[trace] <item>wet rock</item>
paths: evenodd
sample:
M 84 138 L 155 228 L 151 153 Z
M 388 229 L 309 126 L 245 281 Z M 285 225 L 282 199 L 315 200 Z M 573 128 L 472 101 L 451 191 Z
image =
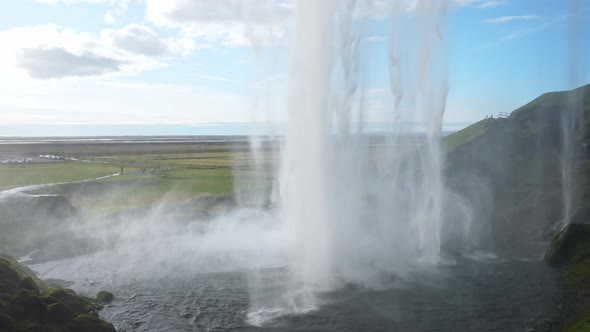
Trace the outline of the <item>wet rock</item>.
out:
M 111 302 L 114 300 L 114 296 L 112 293 L 105 291 L 101 291 L 97 293 L 96 297 L 98 301 L 106 304 Z
M 8 262 L 4 259 L 0 259 L 0 293 L 12 293 L 16 291 L 20 282 L 20 278 L 18 272 L 12 268 Z
M 101 320 L 97 317 L 91 315 L 83 314 L 77 316 L 70 322 L 66 326 L 67 330 L 71 332 L 117 332 L 113 326 L 113 325 Z
M 12 331 L 14 328 L 15 324 L 15 320 L 11 317 L 7 315 L 0 313 L 0 331 Z
M 59 302 L 66 305 L 76 314 L 86 314 L 92 311 L 96 311 L 96 306 L 88 299 L 80 296 L 76 294 L 73 290 L 65 289 L 60 289 L 50 288 L 43 293 L 44 296 L 53 298 Z
M 47 304 L 45 305 L 49 305 L 53 304 L 58 303 L 58 300 L 50 296 L 45 296 L 41 299 L 43 299 L 43 303 Z
M 21 320 L 36 321 L 42 320 L 44 316 L 46 310 L 46 306 L 41 297 L 37 296 L 33 291 L 21 289 L 17 293 L 14 298 L 12 302 L 12 306 L 11 310 L 14 318 Z
M 32 271 L 12 258 L 0 254 L 0 331 L 89 331 L 106 332 L 115 331 L 112 325 L 99 319 L 97 313 L 100 306 L 96 305 L 92 300 L 76 294 L 72 289 L 48 288 L 46 283 L 38 279 Z
M 562 229 L 559 233 L 555 235 L 548 248 L 544 257 L 545 262 L 552 267 L 563 267 L 575 261 L 578 261 L 585 258 L 579 255 L 590 255 L 587 251 L 578 249 L 581 246 L 590 244 L 590 224 L 569 224 Z
M 574 211 L 569 220 L 570 223 L 582 224 L 586 223 L 590 223 L 590 206 L 581 206 L 583 207 L 579 207 Z
M 36 293 L 40 292 L 38 287 L 32 279 L 31 277 L 27 276 L 21 280 L 19 285 L 19 289 L 24 289 L 33 291 Z
M 74 315 L 71 309 L 65 305 L 61 303 L 55 303 L 47 306 L 47 315 L 49 319 L 54 322 L 63 323 L 70 321 Z

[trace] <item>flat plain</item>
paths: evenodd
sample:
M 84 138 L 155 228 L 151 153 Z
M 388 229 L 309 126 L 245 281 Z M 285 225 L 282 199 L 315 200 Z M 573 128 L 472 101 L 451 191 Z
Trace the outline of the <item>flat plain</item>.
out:
M 161 200 L 183 201 L 206 195 L 218 196 L 227 195 L 240 188 L 268 185 L 271 181 L 273 168 L 276 163 L 276 153 L 271 142 L 264 142 L 255 161 L 251 156 L 249 140 L 245 137 L 120 137 L 98 138 L 12 138 L 0 140 L 0 161 L 8 160 L 0 165 L 0 191 L 28 186 L 42 185 L 34 189 L 35 193 L 47 193 L 64 195 L 81 211 L 92 214 L 109 214 L 149 206 Z M 60 157 L 65 160 L 39 158 L 47 155 Z M 236 184 L 236 178 L 241 180 Z

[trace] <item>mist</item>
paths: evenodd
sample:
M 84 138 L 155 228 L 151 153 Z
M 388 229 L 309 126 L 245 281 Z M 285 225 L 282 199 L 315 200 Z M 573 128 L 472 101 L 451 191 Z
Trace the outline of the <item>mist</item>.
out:
M 590 98 L 589 85 L 568 91 L 546 93 L 510 113 L 499 112 L 450 135 L 443 131 L 452 78 L 449 66 L 449 11 L 459 4 L 442 0 L 386 3 L 378 1 L 299 0 L 295 2 L 226 2 L 207 13 L 192 16 L 150 9 L 150 17 L 163 26 L 192 22 L 186 33 L 210 20 L 236 20 L 235 26 L 245 27 L 244 36 L 224 36 L 249 43 L 254 61 L 253 82 L 272 76 L 265 84 L 249 84 L 243 93 L 250 98 L 250 118 L 262 129 L 249 136 L 35 139 L 7 138 L 5 155 L 14 156 L 53 153 L 67 156 L 63 163 L 34 157 L 30 164 L 8 161 L 10 174 L 25 173 L 0 193 L 1 228 L 0 249 L 28 265 L 43 278 L 88 296 L 105 289 L 115 292 L 115 301 L 105 306 L 100 315 L 121 330 L 245 329 L 432 330 L 501 330 L 542 326 L 561 298 L 557 273 L 545 265 L 543 258 L 568 225 L 587 223 L 589 190 L 587 114 Z M 567 81 L 575 86 L 581 79 L 576 73 L 585 68 L 583 41 L 586 35 L 579 17 L 581 3 L 571 1 Z M 374 61 L 386 63 L 387 88 L 376 91 L 372 75 Z M 386 47 L 370 46 L 376 17 L 387 25 L 387 35 L 377 37 Z M 37 170 L 45 167 L 55 181 L 39 184 Z M 371 98 L 385 92 L 386 107 L 376 109 Z M 286 34 L 288 51 L 268 46 Z M 274 82 L 285 79 L 285 90 L 273 87 Z M 207 12 L 206 2 L 193 6 Z

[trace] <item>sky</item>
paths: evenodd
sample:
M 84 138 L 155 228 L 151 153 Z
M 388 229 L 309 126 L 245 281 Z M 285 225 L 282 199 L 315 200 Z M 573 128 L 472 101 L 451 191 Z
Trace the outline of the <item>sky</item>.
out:
M 289 76 L 290 44 L 296 7 L 293 0 L 2 0 L 0 8 L 0 136 L 137 135 L 244 134 L 279 128 L 286 115 Z M 510 112 L 545 92 L 575 88 L 590 82 L 590 0 L 449 0 L 441 32 L 444 51 L 445 80 L 449 86 L 443 126 L 445 130 L 456 130 L 497 112 Z M 357 0 L 356 12 L 359 28 L 361 83 L 369 120 L 374 125 L 387 121 L 394 103 L 391 94 L 388 53 L 393 42 L 389 34 L 404 39 L 403 46 L 409 48 L 420 27 L 404 23 L 421 8 L 418 0 Z

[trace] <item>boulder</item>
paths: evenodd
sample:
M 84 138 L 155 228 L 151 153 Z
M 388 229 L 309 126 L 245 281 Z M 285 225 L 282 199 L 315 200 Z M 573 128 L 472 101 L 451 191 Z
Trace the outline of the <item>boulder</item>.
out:
M 563 267 L 569 264 L 574 263 L 590 256 L 590 252 L 586 248 L 590 249 L 590 224 L 582 224 L 572 223 L 564 227 L 559 233 L 555 235 L 548 248 L 544 257 L 545 262 L 550 266 L 558 268 Z
M 20 278 L 19 274 L 16 270 L 12 268 L 9 262 L 3 259 L 0 259 L 0 293 L 12 293 L 18 291 L 18 286 L 20 282 Z
M 61 303 L 55 303 L 47 306 L 47 316 L 51 321 L 60 323 L 64 323 L 70 321 L 74 315 L 71 309 L 67 306 Z
M 569 220 L 570 223 L 581 224 L 586 223 L 590 223 L 590 206 L 581 206 L 583 207 L 578 207 L 572 214 Z
M 58 288 L 48 288 L 46 283 L 36 277 L 34 272 L 12 258 L 4 255 L 0 255 L 0 331 L 69 331 L 108 332 L 115 331 L 112 325 L 100 319 L 97 315 L 97 310 L 101 307 L 90 299 L 76 294 L 73 290 Z
M 110 324 L 102 320 L 95 316 L 83 314 L 76 317 L 66 325 L 67 330 L 71 332 L 116 332 L 116 331 L 112 324 Z
M 20 280 L 19 289 L 25 289 L 33 291 L 36 293 L 40 292 L 38 287 L 35 283 L 31 277 L 27 276 Z
M 43 294 L 44 296 L 49 298 L 54 299 L 58 302 L 66 305 L 76 314 L 85 314 L 89 312 L 96 311 L 96 305 L 88 299 L 78 295 L 72 290 L 66 289 L 59 289 L 51 288 L 46 290 Z
M 105 291 L 101 291 L 97 293 L 96 297 L 98 301 L 106 304 L 111 302 L 114 300 L 114 296 L 112 293 Z
M 0 313 L 0 331 L 12 331 L 14 328 L 15 324 L 15 320 L 11 317 Z

